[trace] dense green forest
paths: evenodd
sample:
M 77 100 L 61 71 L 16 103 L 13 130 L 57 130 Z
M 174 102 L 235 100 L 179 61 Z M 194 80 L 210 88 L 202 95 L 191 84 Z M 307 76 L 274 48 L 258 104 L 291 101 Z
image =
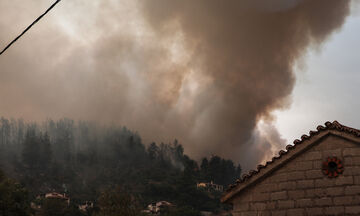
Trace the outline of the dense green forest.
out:
M 165 200 L 175 204 L 179 212 L 187 211 L 189 215 L 198 215 L 200 211 L 218 211 L 227 207 L 220 204 L 219 199 L 220 193 L 196 189 L 196 183 L 214 181 L 214 183 L 226 186 L 239 178 L 241 171 L 240 165 L 235 165 L 232 161 L 215 156 L 204 158 L 199 163 L 185 154 L 182 145 L 176 140 L 172 143 L 153 143 L 145 145 L 138 134 L 124 127 L 99 125 L 91 122 L 75 122 L 69 119 L 62 119 L 57 121 L 49 120 L 42 123 L 29 123 L 19 120 L 0 118 L 0 168 L 7 176 L 20 182 L 27 190 L 27 200 L 32 200 L 38 195 L 53 191 L 68 194 L 74 204 L 81 203 L 88 200 L 97 202 L 104 195 L 104 191 L 110 191 L 114 188 L 119 188 L 125 194 L 129 195 L 138 208 L 144 208 L 150 203 Z

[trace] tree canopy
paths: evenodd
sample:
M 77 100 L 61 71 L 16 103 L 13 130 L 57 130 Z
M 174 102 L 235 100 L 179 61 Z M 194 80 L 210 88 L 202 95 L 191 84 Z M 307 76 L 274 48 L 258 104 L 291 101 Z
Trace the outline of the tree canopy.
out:
M 0 169 L 0 215 L 3 216 L 29 216 L 30 214 L 30 203 L 28 197 L 28 193 L 24 188 L 24 187 L 15 181 L 6 177 Z
M 212 181 L 225 187 L 239 177 L 241 172 L 240 165 L 235 165 L 233 161 L 224 159 L 216 155 L 203 159 L 200 164 L 186 155 L 183 146 L 176 140 L 171 143 L 152 143 L 146 146 L 142 141 L 140 135 L 124 127 L 112 126 L 102 126 L 89 122 L 75 122 L 69 119 L 62 119 L 58 121 L 48 120 L 41 124 L 33 123 L 26 123 L 21 120 L 9 120 L 2 118 L 0 126 L 0 164 L 8 175 L 23 183 L 29 189 L 31 200 L 37 195 L 53 191 L 69 194 L 75 204 L 90 200 L 95 201 L 109 193 L 103 194 L 104 188 L 113 188 L 118 184 L 127 193 L 137 198 L 142 209 L 152 202 L 166 200 L 181 208 L 197 212 L 204 210 L 209 211 L 216 211 L 224 207 L 219 202 L 220 193 L 198 190 L 197 183 Z M 49 202 L 47 206 L 51 207 L 53 203 Z

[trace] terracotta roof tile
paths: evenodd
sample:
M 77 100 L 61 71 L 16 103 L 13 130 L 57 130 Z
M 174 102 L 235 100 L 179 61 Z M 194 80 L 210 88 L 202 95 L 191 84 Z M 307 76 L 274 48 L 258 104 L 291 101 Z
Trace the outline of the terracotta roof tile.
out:
M 240 184 L 241 184 L 247 181 L 252 177 L 260 172 L 260 170 L 265 169 L 266 169 L 267 165 L 268 165 L 279 159 L 284 155 L 296 148 L 297 145 L 299 145 L 306 140 L 310 139 L 315 135 L 319 134 L 321 131 L 330 130 L 336 130 L 341 131 L 352 134 L 355 136 L 360 137 L 360 130 L 345 126 L 336 121 L 332 121 L 334 122 L 327 122 L 326 121 L 325 126 L 319 125 L 316 129 L 318 130 L 314 131 L 310 131 L 308 136 L 305 134 L 301 136 L 301 140 L 297 139 L 293 141 L 293 145 L 287 145 L 286 147 L 286 151 L 284 150 L 280 150 L 278 156 L 274 156 L 271 160 L 266 162 L 265 165 L 259 164 L 261 165 L 258 165 L 256 170 L 250 170 L 247 174 L 243 174 L 241 178 L 237 180 L 235 184 L 230 184 L 226 190 L 226 193 L 230 191 L 234 188 Z

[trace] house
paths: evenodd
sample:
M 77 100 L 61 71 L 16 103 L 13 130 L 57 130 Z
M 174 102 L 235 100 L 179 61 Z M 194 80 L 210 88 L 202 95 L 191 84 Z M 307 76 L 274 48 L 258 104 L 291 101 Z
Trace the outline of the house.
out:
M 69 206 L 70 203 L 70 198 L 65 195 L 67 194 L 62 194 L 54 192 L 50 192 L 52 193 L 46 193 L 45 196 L 46 199 L 56 199 L 65 201 Z
M 252 215 L 290 215 L 294 216 L 301 215 L 360 215 L 360 130 L 344 126 L 336 121 L 332 122 L 326 122 L 324 126 L 318 126 L 316 131 L 310 131 L 310 135 L 303 135 L 300 140 L 295 140 L 293 145 L 288 145 L 285 151 L 280 151 L 278 156 L 274 157 L 264 165 L 259 165 L 256 170 L 251 171 L 228 188 L 221 198 L 221 202 L 232 204 L 233 208 L 232 212 L 233 216 Z
M 156 202 L 149 204 L 147 209 L 142 211 L 143 213 L 154 214 L 159 214 L 165 209 L 170 208 L 174 205 L 169 202 L 165 201 L 158 201 L 160 202 Z
M 37 195 L 35 200 L 32 202 L 30 204 L 31 209 L 35 210 L 36 211 L 40 211 L 42 207 L 44 199 L 55 199 L 60 200 L 67 203 L 68 207 L 70 204 L 70 198 L 68 197 L 64 194 L 59 193 L 55 192 L 51 192 L 49 193 Z
M 214 181 L 212 181 L 208 183 L 203 182 L 199 183 L 197 183 L 197 188 L 200 189 L 198 188 L 203 188 L 208 191 L 212 190 L 216 191 L 223 192 L 223 185 L 219 185 L 212 182 Z
M 82 203 L 84 204 L 78 205 L 79 210 L 85 212 L 88 210 L 93 208 L 94 207 L 94 203 L 90 201 L 85 201 L 87 202 Z
M 40 210 L 41 209 L 41 205 L 37 203 L 33 202 L 31 202 L 30 205 L 31 209 L 32 209 L 36 211 Z

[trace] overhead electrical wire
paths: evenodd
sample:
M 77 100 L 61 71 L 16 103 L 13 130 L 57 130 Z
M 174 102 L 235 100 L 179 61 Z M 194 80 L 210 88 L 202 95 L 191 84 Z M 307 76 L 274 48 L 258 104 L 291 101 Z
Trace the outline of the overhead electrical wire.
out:
M 19 35 L 6 46 L 0 53 L 1 56 L 8 48 L 9 48 L 20 38 L 31 28 L 41 19 L 51 10 L 62 0 L 56 0 L 56 2 L 54 3 L 41 15 L 30 25 Z

